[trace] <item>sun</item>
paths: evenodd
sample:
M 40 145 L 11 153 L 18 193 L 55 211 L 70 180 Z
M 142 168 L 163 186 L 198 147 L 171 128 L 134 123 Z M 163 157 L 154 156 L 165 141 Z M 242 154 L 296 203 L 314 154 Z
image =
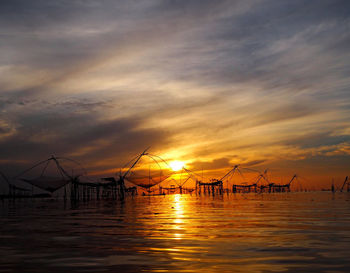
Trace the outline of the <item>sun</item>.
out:
M 170 162 L 169 164 L 171 168 L 173 171 L 177 171 L 181 170 L 184 166 L 184 162 L 175 160 L 175 161 Z

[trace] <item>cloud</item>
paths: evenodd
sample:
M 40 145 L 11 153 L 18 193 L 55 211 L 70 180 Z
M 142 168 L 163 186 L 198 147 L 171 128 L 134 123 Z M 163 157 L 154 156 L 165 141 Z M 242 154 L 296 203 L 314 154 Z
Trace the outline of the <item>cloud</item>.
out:
M 333 157 L 339 154 L 347 156 L 348 126 L 350 103 L 348 94 L 349 78 L 349 1 L 298 1 L 273 3 L 269 1 L 168 1 L 144 1 L 140 3 L 108 1 L 15 1 L 3 1 L 0 10 L 0 48 L 2 53 L 0 57 L 0 140 L 1 160 L 30 160 L 57 152 L 74 157 L 101 171 L 117 166 L 126 158 L 151 145 L 156 153 L 178 155 L 197 168 L 202 162 L 207 169 L 221 168 L 235 161 L 260 166 L 292 158 L 302 160 L 319 156 Z M 340 158 L 338 164 L 345 166 Z
M 224 168 L 226 168 L 230 166 L 230 163 L 228 158 L 220 158 L 210 161 L 196 161 L 189 164 L 190 169 L 194 171 L 207 170 L 214 170 Z
M 258 166 L 267 161 L 265 160 L 253 160 L 255 161 L 251 161 L 243 163 L 244 168 L 245 167 L 249 167 Z
M 0 138 L 1 160 L 13 160 L 14 164 L 19 159 L 33 162 L 47 158 L 52 154 L 63 156 L 73 157 L 86 163 L 92 168 L 100 162 L 104 162 L 104 168 L 111 167 L 117 167 L 123 164 L 146 147 L 151 146 L 155 148 L 160 148 L 166 143 L 167 133 L 161 130 L 153 129 L 146 129 L 138 128 L 143 121 L 142 117 L 137 116 L 110 120 L 101 120 L 99 116 L 95 116 L 93 112 L 80 111 L 76 109 L 73 111 L 60 112 L 58 108 L 62 106 L 60 103 L 55 109 L 51 109 L 51 112 L 45 111 L 36 111 L 32 109 L 32 113 L 24 112 L 21 116 L 17 115 L 13 122 L 16 126 L 16 131 L 11 136 Z M 75 106 L 86 110 L 86 104 L 75 104 Z

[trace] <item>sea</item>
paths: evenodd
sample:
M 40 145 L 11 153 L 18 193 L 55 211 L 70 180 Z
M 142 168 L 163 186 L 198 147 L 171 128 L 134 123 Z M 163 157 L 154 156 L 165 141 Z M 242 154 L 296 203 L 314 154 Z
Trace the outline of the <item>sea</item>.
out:
M 127 197 L 124 201 L 106 200 L 72 203 L 57 199 L 0 199 L 0 272 L 250 272 L 350 272 L 350 193 L 312 192 L 283 193 L 204 195 L 189 195 L 141 196 Z

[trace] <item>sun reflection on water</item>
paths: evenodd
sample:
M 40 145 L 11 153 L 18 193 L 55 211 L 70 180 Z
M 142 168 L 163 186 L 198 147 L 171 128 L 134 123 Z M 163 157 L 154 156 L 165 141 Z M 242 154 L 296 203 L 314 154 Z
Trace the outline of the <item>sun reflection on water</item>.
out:
M 174 239 L 178 240 L 182 239 L 183 235 L 182 233 L 178 232 L 180 230 L 183 230 L 184 219 L 184 200 L 179 194 L 175 194 L 177 195 L 174 195 L 173 217 L 173 221 L 174 225 L 173 224 L 173 229 L 177 231 L 176 233 L 173 233 L 173 235 L 172 239 Z

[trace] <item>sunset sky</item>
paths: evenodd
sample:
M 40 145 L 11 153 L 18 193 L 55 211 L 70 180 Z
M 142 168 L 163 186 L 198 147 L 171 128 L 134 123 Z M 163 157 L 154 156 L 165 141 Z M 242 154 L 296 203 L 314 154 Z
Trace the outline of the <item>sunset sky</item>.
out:
M 295 172 L 304 177 L 310 187 L 329 187 L 333 176 L 339 184 L 350 171 L 350 1 L 297 0 L 281 1 L 248 0 L 236 1 L 152 1 L 82 1 L 11 0 L 0 3 L 0 169 L 12 176 L 37 161 L 47 158 L 52 154 L 68 157 L 82 162 L 90 172 L 102 174 L 112 173 L 150 145 L 152 153 L 169 160 L 182 160 L 188 168 L 196 171 L 203 169 L 207 175 L 222 174 L 236 163 L 262 171 L 267 168 L 276 179 L 287 181 Z

